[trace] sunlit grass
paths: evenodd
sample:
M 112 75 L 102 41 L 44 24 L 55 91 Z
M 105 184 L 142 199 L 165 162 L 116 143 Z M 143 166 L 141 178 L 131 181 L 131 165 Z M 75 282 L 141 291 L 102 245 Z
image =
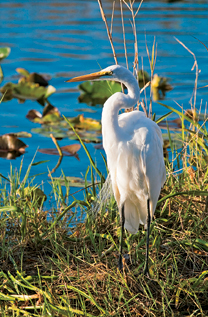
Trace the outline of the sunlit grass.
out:
M 78 200 L 75 195 L 70 201 L 68 183 L 63 174 L 61 180 L 51 177 L 52 194 L 46 197 L 43 189 L 36 181 L 35 177 L 28 177 L 33 168 L 31 163 L 26 174 L 22 176 L 22 166 L 19 171 L 11 169 L 9 177 L 1 171 L 0 180 L 0 316 L 171 316 L 208 316 L 208 195 L 207 142 L 206 119 L 199 123 L 195 117 L 191 118 L 182 112 L 163 104 L 171 112 L 156 121 L 165 120 L 173 111 L 181 118 L 181 127 L 175 134 L 171 133 L 167 124 L 167 135 L 168 152 L 166 156 L 167 180 L 162 190 L 151 226 L 150 243 L 150 279 L 143 275 L 143 270 L 145 259 L 146 232 L 142 226 L 135 236 L 125 232 L 124 251 L 126 258 L 123 271 L 118 271 L 120 224 L 116 201 L 111 197 L 100 206 L 96 194 L 104 182 L 104 177 L 99 170 L 82 140 L 78 137 L 88 156 L 90 165 L 86 172 L 83 200 Z M 148 53 L 153 79 L 156 49 L 154 41 L 152 54 Z M 53 206 L 49 209 L 43 206 L 46 198 L 54 201 Z M 97 213 L 93 213 L 92 206 L 97 201 Z M 195 110 L 196 98 L 191 106 Z
M 76 199 L 70 204 L 57 179 L 52 180 L 52 195 L 57 203 L 49 210 L 43 208 L 45 197 L 40 187 L 35 184 L 35 179 L 28 178 L 32 163 L 25 175 L 21 175 L 21 171 L 11 171 L 9 177 L 1 178 L 1 188 L 0 197 L 1 209 L 0 235 L 1 243 L 0 304 L 2 316 L 82 316 L 206 316 L 208 312 L 208 262 L 207 258 L 208 246 L 208 228 L 207 187 L 208 183 L 205 144 L 197 141 L 196 135 L 186 130 L 183 135 L 184 141 L 182 148 L 176 151 L 173 140 L 168 155 L 174 159 L 167 161 L 167 180 L 160 197 L 155 215 L 151 225 L 150 248 L 150 279 L 143 275 L 145 256 L 146 233 L 142 227 L 136 235 L 125 233 L 124 253 L 129 255 L 124 264 L 124 270 L 120 273 L 117 268 L 119 251 L 118 250 L 120 226 L 116 203 L 112 198 L 93 215 L 91 207 L 96 198 L 96 183 L 102 176 L 88 153 L 92 165 L 87 172 L 91 179 L 92 187 L 86 188 L 82 202 Z M 83 224 L 79 222 L 81 215 L 86 212 L 86 218 Z M 93 172 L 94 167 L 99 174 Z

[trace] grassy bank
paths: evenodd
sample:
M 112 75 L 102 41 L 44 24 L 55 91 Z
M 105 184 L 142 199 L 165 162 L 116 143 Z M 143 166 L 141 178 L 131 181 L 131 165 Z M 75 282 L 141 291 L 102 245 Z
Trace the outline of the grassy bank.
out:
M 191 123 L 190 132 L 184 131 L 184 139 L 180 153 L 176 154 L 174 142 L 169 139 L 174 154 L 171 163 L 167 161 L 167 181 L 162 191 L 151 227 L 150 246 L 150 279 L 143 276 L 146 234 L 142 227 L 136 235 L 125 234 L 124 254 L 129 254 L 129 258 L 124 263 L 124 270 L 120 273 L 117 268 L 120 226 L 116 203 L 112 197 L 93 217 L 90 207 L 96 199 L 95 185 L 86 188 L 82 202 L 75 199 L 71 205 L 67 202 L 68 197 L 64 196 L 58 180 L 52 182 L 52 196 L 47 198 L 57 202 L 48 211 L 44 207 L 45 196 L 35 183 L 35 179 L 28 178 L 31 166 L 25 176 L 11 170 L 10 175 L 7 179 L 1 177 L 0 208 L 1 215 L 0 232 L 1 247 L 0 270 L 0 298 L 1 316 L 197 316 L 208 316 L 208 258 L 208 220 L 207 185 L 208 179 L 205 146 L 202 136 L 196 133 L 196 128 Z M 86 222 L 76 224 L 83 212 L 86 212 Z M 95 175 L 91 172 L 91 183 L 95 183 Z
M 150 278 L 143 275 L 145 256 L 146 232 L 142 226 L 136 236 L 125 232 L 124 243 L 124 254 L 128 254 L 124 263 L 124 268 L 121 273 L 117 268 L 119 252 L 120 221 L 115 201 L 112 197 L 99 207 L 99 199 L 96 195 L 105 180 L 95 165 L 89 153 L 90 166 L 86 173 L 86 178 L 90 183 L 89 187 L 86 183 L 82 200 L 77 200 L 76 195 L 69 197 L 69 185 L 66 178 L 62 180 L 62 186 L 58 179 L 50 179 L 52 191 L 50 196 L 46 197 L 40 186 L 32 175 L 32 162 L 26 175 L 21 175 L 21 167 L 19 171 L 10 170 L 9 175 L 0 175 L 0 316 L 150 316 L 208 316 L 208 177 L 207 160 L 208 150 L 207 145 L 206 116 L 199 116 L 195 111 L 198 71 L 198 67 L 195 60 L 196 78 L 193 97 L 192 110 L 188 115 L 166 106 L 169 111 L 177 113 L 179 117 L 179 123 L 175 132 L 171 133 L 167 124 L 165 133 L 167 180 L 162 190 L 151 226 L 150 243 Z M 156 58 L 154 54 L 156 46 L 154 42 L 151 55 L 148 50 L 152 82 Z M 150 89 L 150 104 L 141 106 L 152 113 L 152 92 Z M 98 200 L 97 214 L 92 212 L 92 204 Z M 139 69 L 136 49 L 134 69 Z M 50 202 L 51 207 L 45 208 L 45 199 Z M 133 13 L 132 24 L 135 29 L 135 18 Z M 135 31 L 135 48 L 138 50 Z

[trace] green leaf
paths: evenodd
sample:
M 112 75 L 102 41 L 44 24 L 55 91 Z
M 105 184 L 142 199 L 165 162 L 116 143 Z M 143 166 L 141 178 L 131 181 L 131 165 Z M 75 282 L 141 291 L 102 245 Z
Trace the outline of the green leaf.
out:
M 47 98 L 56 91 L 55 87 L 54 87 L 51 85 L 50 85 L 46 88 L 45 97 L 46 98 Z
M 5 207 L 0 207 L 0 212 L 9 212 L 7 211 L 16 212 L 21 212 L 21 209 L 19 207 L 13 206 L 3 206 Z
M 202 128 L 202 126 L 188 117 L 188 116 L 185 115 L 181 112 L 171 107 L 160 102 L 156 102 L 159 104 L 174 112 L 175 114 L 176 112 L 179 116 L 193 124 L 193 125 L 199 129 L 199 131 L 200 131 L 206 135 L 207 137 L 207 132 L 205 128 Z
M 156 122 L 157 124 L 165 119 L 173 113 L 173 111 L 172 111 L 170 112 L 169 112 L 166 114 L 157 119 Z
M 16 71 L 20 74 L 26 77 L 30 75 L 29 71 L 25 70 L 27 69 L 21 68 L 16 68 Z
M 79 101 L 82 102 L 92 105 L 101 104 L 101 105 L 113 94 L 121 91 L 121 84 L 113 81 L 106 82 L 108 81 L 97 81 L 91 82 L 87 81 L 79 85 L 79 89 L 84 93 L 79 97 Z
M 0 48 L 0 61 L 5 58 L 9 56 L 8 55 L 10 54 L 11 49 L 8 47 L 3 47 L 5 48 Z
M 29 99 L 32 100 L 47 99 L 50 95 L 56 91 L 56 89 L 52 86 L 45 87 L 41 86 L 38 84 L 30 82 L 26 82 L 22 81 L 16 84 L 10 82 L 5 84 L 0 90 L 3 95 L 5 93 L 4 101 L 10 100 L 13 98 L 17 98 L 21 100 L 25 100 Z

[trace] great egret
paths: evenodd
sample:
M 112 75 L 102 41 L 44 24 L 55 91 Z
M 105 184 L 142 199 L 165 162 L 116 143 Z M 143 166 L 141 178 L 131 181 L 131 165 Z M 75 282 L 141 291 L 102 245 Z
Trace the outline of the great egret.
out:
M 154 213 L 160 192 L 166 178 L 166 172 L 163 155 L 163 142 L 161 130 L 155 122 L 145 116 L 143 112 L 136 110 L 118 115 L 120 109 L 126 109 L 135 106 L 139 99 L 140 92 L 137 80 L 130 71 L 123 67 L 118 65 L 113 65 L 101 71 L 82 76 L 76 77 L 69 80 L 66 82 L 75 82 L 87 80 L 109 80 L 121 82 L 127 87 L 129 93 L 125 94 L 119 92 L 115 93 L 105 102 L 102 113 L 102 130 L 103 144 L 107 157 L 107 162 L 112 184 L 113 192 L 119 209 L 121 221 L 121 232 L 119 262 L 119 269 L 122 269 L 122 246 L 124 227 L 132 234 L 137 233 L 140 224 L 146 225 L 147 229 L 146 258 L 144 273 L 149 275 L 148 261 L 149 255 L 149 237 L 150 223 Z

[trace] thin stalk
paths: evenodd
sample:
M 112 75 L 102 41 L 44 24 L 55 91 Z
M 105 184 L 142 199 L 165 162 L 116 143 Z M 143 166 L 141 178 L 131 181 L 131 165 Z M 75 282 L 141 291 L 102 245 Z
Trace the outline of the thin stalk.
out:
M 116 65 L 118 65 L 118 62 L 114 46 L 112 38 L 112 29 L 113 17 L 111 20 L 111 30 L 110 32 L 109 28 L 105 14 L 103 9 L 102 2 L 101 0 L 98 0 L 98 2 L 100 9 L 101 15 L 106 27 L 107 33 L 111 46 L 115 62 Z M 124 94 L 124 86 L 125 85 L 121 84 L 122 91 Z
M 129 69 L 128 60 L 127 49 L 126 45 L 125 30 L 123 15 L 123 9 L 122 0 L 120 0 L 120 4 L 121 18 L 122 23 L 123 37 L 124 47 L 126 62 L 127 69 Z
M 193 56 L 194 60 L 194 64 L 191 70 L 194 70 L 195 66 L 196 68 L 196 74 L 194 87 L 193 94 L 190 100 L 190 103 L 192 107 L 192 99 L 194 95 L 194 102 L 193 106 L 195 110 L 196 102 L 196 96 L 197 88 L 198 76 L 199 72 L 197 60 L 195 54 L 182 42 L 175 37 L 174 37 L 179 44 L 180 44 Z
M 101 15 L 106 27 L 107 33 L 111 46 L 112 49 L 115 62 L 116 65 L 118 65 L 118 62 L 114 46 L 112 38 L 112 35 L 109 29 L 106 17 L 103 9 L 102 2 L 101 0 L 98 0 L 98 2 L 100 9 Z

